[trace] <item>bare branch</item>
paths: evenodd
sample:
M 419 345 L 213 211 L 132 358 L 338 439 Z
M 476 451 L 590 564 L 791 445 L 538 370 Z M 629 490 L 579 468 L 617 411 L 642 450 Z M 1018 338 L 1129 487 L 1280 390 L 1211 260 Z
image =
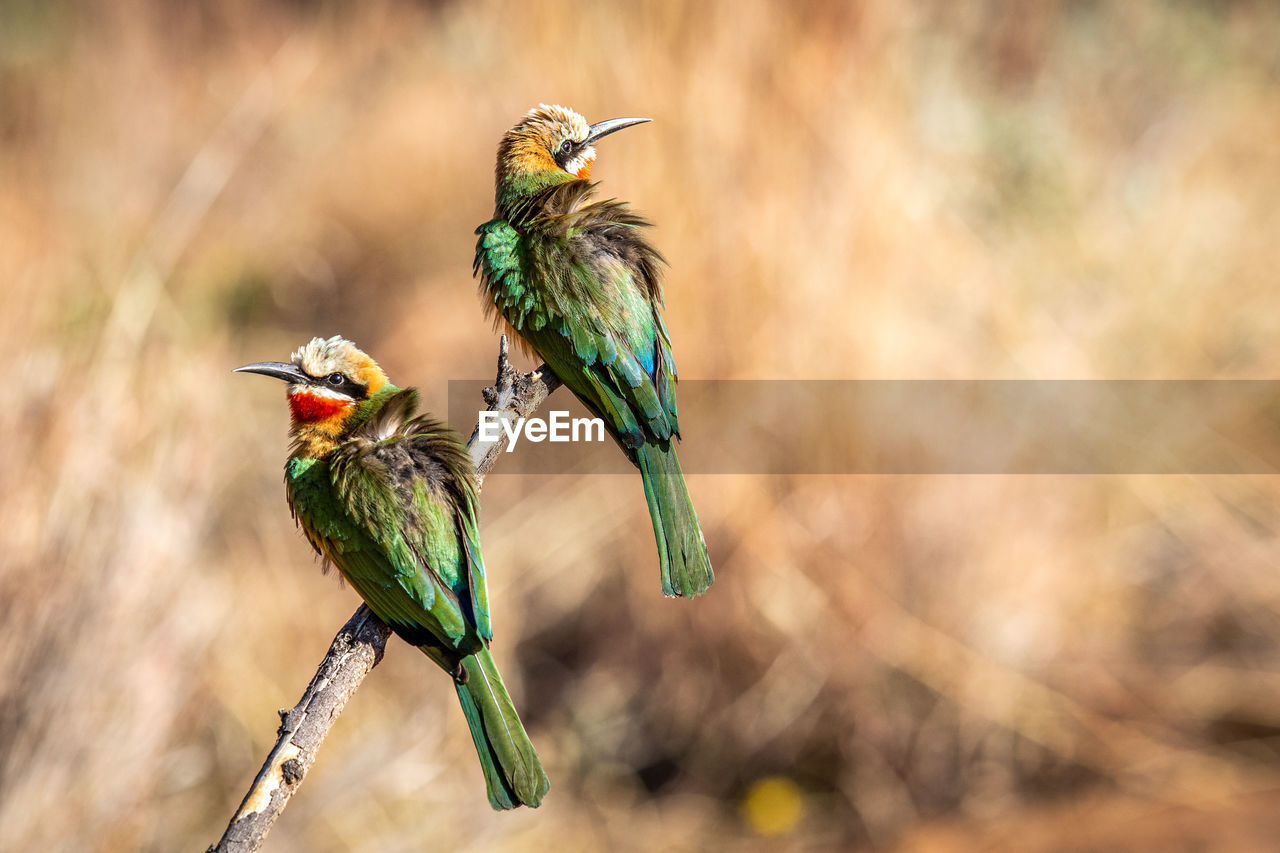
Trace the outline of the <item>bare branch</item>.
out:
M 347 702 L 369 672 L 382 658 L 390 629 L 362 604 L 338 633 L 297 706 L 281 715 L 278 739 L 219 842 L 208 848 L 208 853 L 246 853 L 259 849 L 270 829 L 309 770 L 321 744 Z M 504 422 L 530 416 L 561 383 L 545 364 L 529 374 L 518 373 L 509 363 L 507 337 L 501 336 L 495 385 L 483 389 L 488 411 L 498 412 Z M 467 445 L 475 464 L 477 485 L 481 485 L 509 442 L 503 430 L 495 441 L 480 442 L 478 422 Z
M 338 633 L 298 704 L 288 712 L 282 711 L 277 741 L 219 842 L 209 851 L 253 851 L 259 848 L 268 832 L 313 762 L 318 749 L 333 723 L 369 671 L 381 660 L 390 629 L 362 604 Z

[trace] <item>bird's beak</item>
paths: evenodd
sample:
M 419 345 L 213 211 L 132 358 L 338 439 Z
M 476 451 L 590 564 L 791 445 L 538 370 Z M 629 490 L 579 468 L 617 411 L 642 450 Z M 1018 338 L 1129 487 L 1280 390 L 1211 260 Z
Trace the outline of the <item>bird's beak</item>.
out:
M 635 125 L 648 122 L 652 120 L 648 118 L 615 118 L 590 125 L 588 134 L 585 143 L 592 143 L 601 138 L 622 129 Z
M 270 362 L 259 362 L 237 368 L 232 372 L 245 372 L 256 373 L 277 378 L 292 383 L 306 383 L 311 379 L 295 365 L 290 363 Z

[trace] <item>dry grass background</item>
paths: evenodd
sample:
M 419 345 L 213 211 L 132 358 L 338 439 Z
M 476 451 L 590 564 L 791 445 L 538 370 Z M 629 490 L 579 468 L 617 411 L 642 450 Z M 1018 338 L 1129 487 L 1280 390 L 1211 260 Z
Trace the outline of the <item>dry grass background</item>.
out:
M 852 3 L 206 3 L 24 3 L 0 6 L 0 332 L 8 352 L 0 452 L 0 849 L 195 850 L 216 839 L 273 738 L 276 708 L 293 704 L 356 597 L 320 573 L 285 511 L 280 481 L 286 414 L 277 387 L 228 372 L 248 360 L 279 358 L 312 334 L 345 333 L 443 410 L 447 379 L 489 376 L 496 348 L 470 277 L 473 227 L 490 216 L 492 156 L 499 133 L 536 101 L 564 101 L 594 119 L 641 113 L 657 121 L 604 143 L 596 176 L 659 223 L 654 238 L 670 260 L 668 319 L 685 378 L 1274 378 L 1280 355 L 1280 15 L 1270 3 Z M 491 814 L 452 689 L 421 656 L 397 644 L 355 697 L 266 847 L 275 851 L 781 849 L 1268 850 L 1280 839 L 1280 523 L 1276 477 L 696 477 L 691 482 L 719 575 L 712 593 L 693 604 L 661 601 L 642 493 L 635 477 L 508 477 L 488 481 L 482 526 L 499 636 L 495 650 L 554 783 L 543 809 Z M 777 435 L 780 457 L 804 453 Z

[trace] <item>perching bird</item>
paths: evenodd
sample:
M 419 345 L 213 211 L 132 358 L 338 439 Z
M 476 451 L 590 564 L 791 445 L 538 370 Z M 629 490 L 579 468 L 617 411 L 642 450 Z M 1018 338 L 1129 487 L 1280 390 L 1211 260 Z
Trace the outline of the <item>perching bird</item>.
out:
M 673 440 L 679 438 L 675 393 L 676 371 L 668 333 L 662 318 L 661 255 L 646 241 L 641 229 L 649 224 L 618 200 L 591 201 L 595 185 L 588 180 L 595 157 L 594 143 L 606 135 L 650 119 L 620 118 L 589 125 L 581 115 L 563 106 L 543 104 L 534 109 L 502 138 L 497 153 L 495 218 L 479 227 L 474 269 L 480 276 L 487 309 L 500 315 L 594 414 L 602 418 L 617 442 L 640 471 L 657 543 L 662 589 L 665 595 L 692 596 L 706 591 L 714 577 L 701 528 L 688 492 Z
M 511 701 L 487 646 L 492 637 L 485 575 L 477 524 L 478 499 L 469 455 L 452 431 L 427 415 L 413 416 L 418 405 L 418 391 L 394 387 L 373 359 L 337 335 L 327 340 L 316 338 L 292 354 L 292 363 L 264 362 L 237 368 L 287 381 L 293 448 L 285 467 L 287 496 L 293 515 L 318 553 L 341 572 L 379 618 L 451 675 L 483 768 L 490 802 L 496 810 L 538 805 L 550 784 Z

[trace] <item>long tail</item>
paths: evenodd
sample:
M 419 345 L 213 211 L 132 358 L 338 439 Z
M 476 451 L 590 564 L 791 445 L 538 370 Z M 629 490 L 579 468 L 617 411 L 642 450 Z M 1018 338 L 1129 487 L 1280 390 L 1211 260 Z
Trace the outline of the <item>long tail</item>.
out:
M 549 787 L 549 780 L 525 731 L 488 648 L 463 659 L 461 665 L 466 681 L 455 680 L 456 689 L 473 738 L 486 781 L 489 800 L 495 810 L 511 809 L 523 805 L 537 808 Z
M 674 446 L 646 443 L 636 450 L 637 463 L 641 473 L 659 553 L 662 590 L 665 595 L 690 597 L 705 592 L 714 580 L 714 574 L 696 512 L 692 504 Z

